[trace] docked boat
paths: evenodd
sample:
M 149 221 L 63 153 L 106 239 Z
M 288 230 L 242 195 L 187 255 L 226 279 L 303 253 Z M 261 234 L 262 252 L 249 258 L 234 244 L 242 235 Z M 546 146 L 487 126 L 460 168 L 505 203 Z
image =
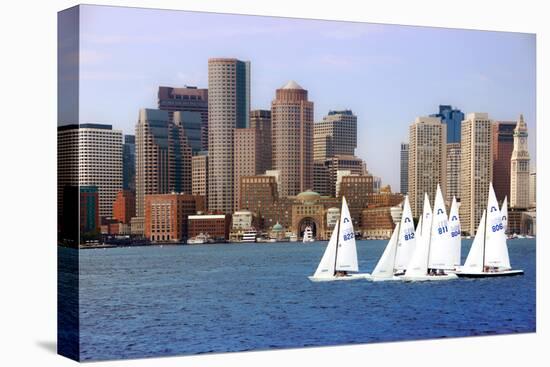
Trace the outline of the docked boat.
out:
M 322 258 L 313 276 L 307 277 L 312 281 L 325 281 L 348 280 L 363 279 L 371 275 L 364 273 L 359 273 L 358 265 L 356 244 L 353 226 L 348 206 L 345 197 L 342 200 L 342 208 L 340 217 L 336 224 Z
M 511 268 L 503 221 L 502 220 L 503 216 L 499 208 L 492 184 L 490 184 L 487 208 L 483 213 L 476 234 L 465 263 L 460 270 L 455 273 L 460 277 L 478 278 L 522 275 L 524 270 L 514 270 Z
M 403 275 L 415 249 L 416 241 L 415 231 L 412 214 L 408 197 L 406 195 L 403 205 L 403 211 L 400 222 L 396 226 L 388 243 L 382 255 L 368 280 L 377 281 L 381 281 L 400 280 L 400 276 Z
M 203 244 L 208 243 L 209 239 L 209 236 L 205 234 L 201 233 L 196 236 L 188 239 L 187 242 L 187 244 Z
M 314 241 L 312 228 L 310 226 L 306 226 L 306 227 L 303 234 L 303 243 L 315 242 Z
M 297 242 L 298 238 L 298 236 L 296 234 L 292 233 L 291 235 L 290 233 L 289 240 L 291 242 Z
M 253 228 L 249 228 L 243 232 L 242 237 L 240 241 L 241 242 L 247 243 L 251 243 L 256 242 L 257 231 Z
M 418 234 L 415 251 L 407 267 L 404 275 L 399 278 L 404 281 L 439 281 L 456 279 L 457 275 L 448 271 L 454 269 L 453 248 L 454 243 L 451 240 L 450 227 L 440 186 L 438 184 L 436 192 L 436 197 L 434 203 L 434 211 L 432 212 L 427 194 L 425 194 L 422 221 Z

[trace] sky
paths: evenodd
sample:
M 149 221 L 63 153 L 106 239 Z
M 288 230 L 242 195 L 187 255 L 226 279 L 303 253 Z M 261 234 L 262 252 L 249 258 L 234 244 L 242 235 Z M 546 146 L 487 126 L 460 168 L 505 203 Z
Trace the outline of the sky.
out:
M 439 104 L 450 104 L 466 113 L 487 112 L 492 120 L 514 121 L 523 114 L 529 130 L 529 148 L 533 168 L 535 164 L 536 100 L 535 34 L 450 29 L 333 21 L 235 15 L 86 5 L 80 8 L 80 123 L 94 122 L 110 124 L 128 134 L 134 134 L 139 108 L 157 108 L 157 87 L 190 85 L 207 88 L 207 59 L 214 57 L 230 57 L 251 62 L 251 109 L 269 109 L 276 90 L 292 79 L 309 91 L 309 99 L 314 102 L 315 121 L 320 121 L 330 110 L 351 109 L 358 117 L 358 145 L 355 154 L 365 160 L 369 171 L 379 177 L 395 191 L 399 191 L 399 143 L 408 141 L 408 128 L 416 117 L 437 113 Z

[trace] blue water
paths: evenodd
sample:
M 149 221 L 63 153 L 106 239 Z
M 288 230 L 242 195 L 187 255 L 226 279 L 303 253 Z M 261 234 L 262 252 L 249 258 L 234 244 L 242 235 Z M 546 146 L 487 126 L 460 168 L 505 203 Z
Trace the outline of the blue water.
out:
M 527 332 L 535 332 L 535 239 L 508 241 L 512 266 L 526 270 L 524 276 L 493 279 L 462 279 L 446 282 L 405 283 L 397 282 L 374 283 L 362 280 L 342 282 L 311 283 L 306 276 L 313 274 L 327 243 L 229 244 L 80 250 L 80 351 L 82 360 L 95 360 L 312 346 Z M 371 272 L 387 241 L 358 241 L 359 270 Z M 464 240 L 463 258 L 472 243 Z

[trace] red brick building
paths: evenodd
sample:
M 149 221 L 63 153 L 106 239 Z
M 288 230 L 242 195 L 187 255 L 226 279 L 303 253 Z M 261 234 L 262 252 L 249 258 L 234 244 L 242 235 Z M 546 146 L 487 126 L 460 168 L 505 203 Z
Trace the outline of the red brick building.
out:
M 517 122 L 513 121 L 509 122 L 500 121 L 493 124 L 492 141 L 493 167 L 493 186 L 498 201 L 502 202 L 507 195 L 510 202 L 510 187 L 511 159 L 513 148 L 513 135 Z
M 188 218 L 188 229 L 189 239 L 202 233 L 207 235 L 212 239 L 216 241 L 227 240 L 229 237 L 229 233 L 231 221 L 231 216 L 223 214 L 213 214 L 209 215 L 190 215 Z
M 199 211 L 204 211 L 204 197 L 177 193 L 170 194 L 157 194 L 145 196 L 145 209 L 144 236 L 154 242 L 177 242 L 184 241 L 188 236 L 188 216 L 196 214 Z
M 127 190 L 123 190 L 118 193 L 116 198 L 113 204 L 113 219 L 114 219 L 122 223 L 129 224 L 131 218 L 135 216 L 136 212 L 135 197 L 135 193 L 131 191 Z

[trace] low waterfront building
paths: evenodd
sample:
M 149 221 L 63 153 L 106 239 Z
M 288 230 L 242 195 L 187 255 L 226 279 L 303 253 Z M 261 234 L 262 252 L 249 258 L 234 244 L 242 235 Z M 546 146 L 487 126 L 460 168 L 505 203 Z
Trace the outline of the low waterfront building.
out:
M 129 224 L 132 217 L 134 217 L 136 212 L 135 199 L 135 192 L 127 190 L 123 190 L 118 193 L 116 198 L 113 204 L 113 219 L 117 221 L 122 223 Z
M 341 177 L 339 192 L 338 198 L 346 197 L 353 223 L 356 228 L 360 228 L 362 224 L 362 211 L 366 208 L 369 203 L 369 199 L 373 194 L 373 176 L 369 174 L 364 175 L 349 175 Z
M 522 213 L 520 227 L 520 233 L 524 235 L 535 236 L 536 236 L 536 211 L 530 211 L 532 210 Z
M 211 240 L 221 242 L 228 240 L 229 236 L 229 230 L 232 216 L 223 214 L 201 214 L 197 215 L 188 215 L 188 235 L 190 239 L 200 234 L 208 235 Z
M 204 210 L 204 197 L 177 193 L 170 194 L 154 194 L 145 196 L 145 209 L 144 236 L 154 242 L 180 242 L 186 240 L 188 236 L 188 224 L 187 217 L 196 213 Z
M 145 223 L 144 217 L 132 217 L 130 221 L 130 231 L 132 236 L 137 237 L 144 237 L 144 221 Z
M 363 210 L 362 215 L 362 236 L 365 238 L 389 238 L 394 228 L 394 220 L 392 217 L 391 207 L 370 207 Z

